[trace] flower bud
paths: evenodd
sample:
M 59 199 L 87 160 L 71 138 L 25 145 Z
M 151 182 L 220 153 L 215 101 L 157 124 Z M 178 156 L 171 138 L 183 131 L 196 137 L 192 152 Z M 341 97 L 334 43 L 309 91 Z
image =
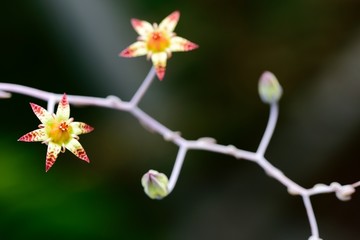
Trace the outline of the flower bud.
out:
M 344 201 L 346 201 L 351 200 L 351 197 L 354 192 L 355 194 L 355 188 L 353 186 L 349 185 L 344 185 L 346 186 L 343 186 L 336 191 L 336 196 L 339 200 Z
M 152 199 L 162 199 L 162 198 L 167 196 L 169 192 L 168 191 L 168 179 L 166 175 L 157 171 L 153 170 L 149 170 L 146 174 L 144 174 L 141 180 L 142 185 L 144 188 L 145 193 Z
M 268 103 L 269 104 L 277 102 L 280 99 L 282 95 L 282 88 L 274 74 L 268 71 L 265 71 L 261 76 L 259 81 L 258 88 L 259 93 L 260 97 L 264 103 Z

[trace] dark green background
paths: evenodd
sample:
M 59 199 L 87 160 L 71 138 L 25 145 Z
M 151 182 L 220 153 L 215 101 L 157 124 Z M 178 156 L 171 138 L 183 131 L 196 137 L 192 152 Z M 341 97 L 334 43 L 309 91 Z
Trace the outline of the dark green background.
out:
M 155 81 L 141 103 L 143 109 L 172 130 L 181 131 L 185 138 L 213 137 L 223 144 L 232 144 L 243 149 L 255 151 L 263 133 L 268 115 L 268 109 L 257 96 L 257 80 L 265 69 L 275 73 L 284 88 L 284 95 L 280 104 L 280 116 L 277 128 L 266 157 L 292 179 L 306 187 L 312 187 L 316 183 L 338 181 L 342 183 L 352 183 L 359 180 L 360 98 L 360 2 L 356 0 L 197 1 L 95 0 L 35 0 L 31 1 L 6 1 L 1 4 L 0 17 L 1 41 L 1 81 L 21 84 L 53 92 L 103 97 L 114 95 L 128 101 L 152 66 L 145 58 L 121 59 L 116 55 L 138 37 L 130 24 L 130 18 L 134 17 L 157 23 L 174 10 L 180 10 L 181 18 L 176 30 L 177 34 L 199 44 L 200 48 L 190 53 L 175 53 L 169 61 L 164 82 Z M 132 117 L 126 113 L 93 107 L 72 107 L 72 117 L 96 127 L 93 133 L 81 136 L 81 141 L 91 160 L 90 165 L 81 161 L 68 152 L 59 156 L 57 162 L 48 173 L 44 172 L 46 147 L 38 143 L 24 143 L 15 141 L 22 135 L 36 128 L 39 122 L 28 105 L 30 101 L 46 107 L 46 102 L 15 94 L 12 98 L 0 101 L 0 239 L 155 239 L 159 240 L 208 239 L 267 239 L 306 240 L 310 234 L 307 218 L 300 198 L 289 196 L 282 185 L 270 178 L 256 165 L 217 154 L 204 152 L 189 152 L 176 188 L 170 196 L 161 201 L 151 201 L 143 192 L 140 182 L 141 176 L 151 168 L 170 174 L 177 150 L 175 146 L 148 132 Z M 332 195 L 315 196 L 313 201 L 323 240 L 359 240 L 360 200 L 356 193 L 351 202 L 342 203 Z

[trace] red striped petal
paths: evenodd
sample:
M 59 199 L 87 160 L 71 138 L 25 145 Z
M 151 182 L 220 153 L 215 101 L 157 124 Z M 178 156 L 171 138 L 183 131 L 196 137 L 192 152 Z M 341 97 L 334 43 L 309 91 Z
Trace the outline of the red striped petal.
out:
M 56 160 L 58 155 L 59 154 L 61 150 L 61 146 L 54 144 L 50 142 L 48 145 L 47 153 L 46 158 L 46 169 L 45 167 L 46 172 L 52 167 Z
M 135 57 L 145 55 L 148 53 L 145 42 L 139 41 L 132 44 L 121 52 L 119 55 L 119 56 L 124 57 Z
M 145 36 L 154 30 L 153 26 L 149 23 L 149 22 L 133 18 L 132 20 L 131 18 L 131 23 L 136 32 L 141 36 Z
M 174 52 L 185 51 L 189 51 L 198 48 L 198 45 L 194 43 L 187 40 L 187 39 L 180 37 L 176 36 L 172 38 L 171 37 L 170 50 L 170 51 Z
M 57 118 L 60 119 L 65 120 L 69 119 L 70 115 L 70 107 L 67 98 L 66 94 L 64 93 L 58 105 L 57 111 L 56 114 Z
M 173 32 L 179 20 L 180 14 L 180 12 L 179 11 L 175 11 L 172 13 L 164 19 L 163 19 L 159 25 L 159 29 L 162 30 L 169 32 Z
M 41 122 L 45 124 L 47 122 L 54 117 L 46 110 L 40 106 L 36 104 L 32 103 L 30 103 L 32 109 L 34 113 L 38 118 Z
M 18 139 L 18 141 L 29 142 L 34 142 L 43 141 L 47 140 L 47 137 L 45 129 L 38 129 L 33 131 L 32 131 L 24 135 Z
M 167 58 L 167 54 L 164 52 L 159 52 L 161 53 L 156 53 L 151 56 L 152 61 L 156 71 L 157 77 L 158 75 L 159 80 L 161 80 L 164 78 L 166 67 Z
M 94 128 L 87 124 L 82 122 L 73 122 L 69 125 L 72 127 L 73 131 L 72 133 L 76 135 L 78 135 L 88 133 L 94 130 Z
M 87 162 L 89 162 L 90 161 L 84 149 L 81 145 L 76 139 L 72 139 L 69 143 L 66 144 L 66 148 L 79 158 Z

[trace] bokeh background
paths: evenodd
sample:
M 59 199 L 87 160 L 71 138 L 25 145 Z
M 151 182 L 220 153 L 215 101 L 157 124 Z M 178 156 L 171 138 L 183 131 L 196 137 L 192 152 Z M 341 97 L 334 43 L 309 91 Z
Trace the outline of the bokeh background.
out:
M 15 0 L 2 2 L 0 18 L 1 40 L 1 81 L 21 84 L 53 92 L 104 97 L 114 95 L 128 101 L 146 75 L 152 64 L 143 58 L 121 59 L 117 54 L 134 41 L 137 35 L 130 25 L 130 18 L 134 17 L 157 23 L 174 10 L 180 10 L 182 15 L 176 31 L 179 35 L 199 44 L 200 48 L 190 53 L 177 53 L 170 59 L 164 82 L 155 81 L 141 103 L 143 109 L 171 129 L 180 131 L 185 138 L 192 139 L 207 136 L 215 138 L 221 144 L 232 144 L 242 149 L 256 151 L 268 118 L 268 107 L 261 103 L 257 94 L 257 81 L 264 69 L 276 73 L 285 91 L 280 104 L 280 118 L 266 157 L 292 179 L 308 188 L 317 183 L 352 183 L 360 179 L 360 106 L 360 1 L 354 0 L 255 0 L 230 1 L 100 0 L 44 0 L 22 1 Z M 162 201 L 151 201 L 143 192 L 140 182 L 141 177 L 148 169 L 156 169 L 169 175 L 178 149 L 157 135 L 147 132 L 130 114 L 93 107 L 72 107 L 72 116 L 95 127 L 94 133 L 81 136 L 81 141 L 91 160 L 90 164 L 83 163 L 68 152 L 61 154 L 52 169 L 44 174 L 46 146 L 38 143 L 24 143 L 15 141 L 22 135 L 36 128 L 39 123 L 29 106 L 30 101 L 46 107 L 46 102 L 13 93 L 13 98 L 0 101 L 0 239 L 155 239 L 159 240 L 208 239 L 256 239 L 303 240 L 309 238 L 310 230 L 301 198 L 288 195 L 284 187 L 269 177 L 256 165 L 217 154 L 193 151 L 188 154 L 177 185 L 172 194 Z M 334 195 L 323 195 L 312 198 L 322 238 L 328 240 L 359 240 L 360 198 L 358 192 L 350 202 L 339 202 Z

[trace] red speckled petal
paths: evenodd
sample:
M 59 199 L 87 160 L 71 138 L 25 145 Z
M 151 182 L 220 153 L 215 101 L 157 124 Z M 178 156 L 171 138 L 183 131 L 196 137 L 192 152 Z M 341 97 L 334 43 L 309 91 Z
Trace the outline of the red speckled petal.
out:
M 70 107 L 67 98 L 66 94 L 64 92 L 64 94 L 58 105 L 58 106 L 57 110 L 56 115 L 58 119 L 66 120 L 69 119 L 70 115 Z
M 173 32 L 179 20 L 180 14 L 180 12 L 179 11 L 175 11 L 172 13 L 163 20 L 162 21 L 159 25 L 159 29 L 162 30 L 169 32 Z
M 176 36 L 172 38 L 171 37 L 170 50 L 170 51 L 174 52 L 185 51 L 189 51 L 198 48 L 198 45 L 187 40 L 187 39 L 180 37 Z
M 158 75 L 159 80 L 162 80 L 165 74 L 167 58 L 167 56 L 166 52 L 161 52 L 159 53 L 154 53 L 151 57 L 152 61 L 156 71 L 157 77 Z
M 40 106 L 36 104 L 32 103 L 30 103 L 32 109 L 34 113 L 43 124 L 45 124 L 50 120 L 54 117 L 46 110 Z
M 72 127 L 73 131 L 72 133 L 76 135 L 78 135 L 88 133 L 94 130 L 94 128 L 87 124 L 82 122 L 73 122 L 69 125 Z
M 43 141 L 47 140 L 47 137 L 45 129 L 38 129 L 33 131 L 32 131 L 24 135 L 18 139 L 18 141 L 29 142 L 34 142 Z
M 131 18 L 131 23 L 136 32 L 141 36 L 145 36 L 146 37 L 150 32 L 154 31 L 154 29 L 152 25 L 149 22 L 133 18 L 132 20 Z
M 66 144 L 66 148 L 79 158 L 87 162 L 89 162 L 90 161 L 84 149 L 81 145 L 76 139 L 71 139 L 70 142 Z
M 134 57 L 146 55 L 148 52 L 147 48 L 146 47 L 146 43 L 141 41 L 139 41 L 132 44 L 121 52 L 119 55 L 119 56 L 124 57 Z
M 56 160 L 58 155 L 61 150 L 61 146 L 54 144 L 50 142 L 48 145 L 47 153 L 46 158 L 46 172 L 52 167 Z

